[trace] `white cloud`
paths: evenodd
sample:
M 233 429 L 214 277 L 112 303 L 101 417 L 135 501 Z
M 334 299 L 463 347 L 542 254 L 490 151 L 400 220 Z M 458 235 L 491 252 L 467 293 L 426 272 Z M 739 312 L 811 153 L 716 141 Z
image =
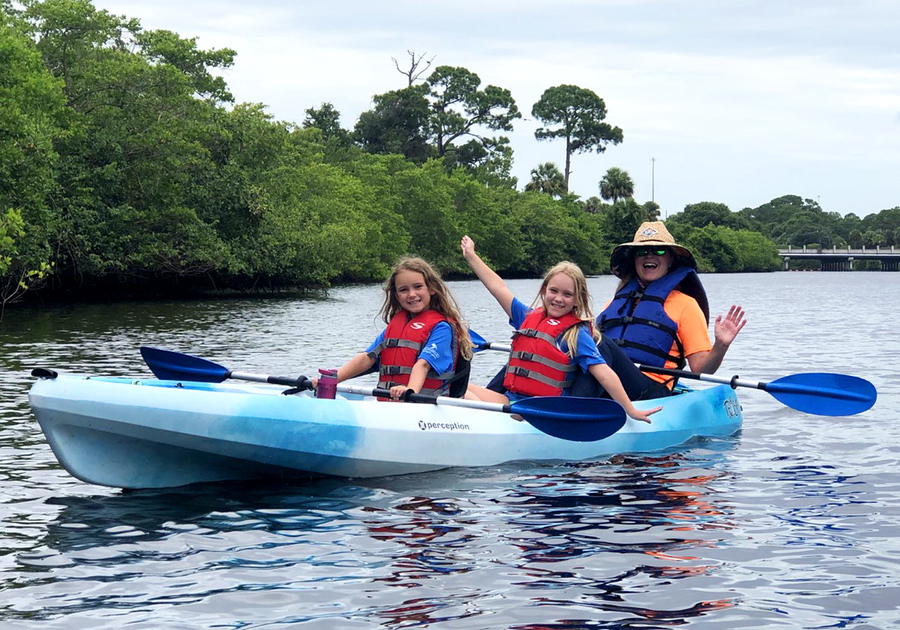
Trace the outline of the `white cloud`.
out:
M 197 39 L 200 48 L 234 48 L 238 53 L 236 64 L 224 74 L 238 101 L 263 102 L 276 118 L 300 123 L 306 109 L 330 101 L 342 114 L 343 126 L 352 127 L 360 113 L 371 107 L 372 96 L 405 85 L 390 57 L 405 65 L 407 49 L 436 56 L 435 65 L 465 66 L 488 83 L 510 89 L 523 115 L 510 139 L 516 153 L 515 172 L 523 185 L 533 167 L 544 161 L 564 162 L 562 142 L 537 142 L 532 134 L 541 123 L 530 119 L 531 106 L 547 87 L 569 82 L 593 90 L 607 102 L 608 122 L 624 129 L 625 141 L 603 153 L 573 156 L 572 189 L 585 198 L 597 194 L 597 182 L 611 165 L 627 169 L 635 180 L 638 200 L 654 198 L 670 213 L 697 201 L 721 201 L 735 210 L 789 193 L 820 200 L 825 209 L 863 215 L 900 204 L 900 48 L 895 44 L 900 5 L 890 0 L 794 0 L 785 4 L 752 0 L 558 0 L 464 0 L 443 6 L 425 2 L 344 0 L 318 1 L 192 2 L 190 12 L 173 0 L 96 0 L 94 6 L 140 19 L 145 28 L 165 28 Z

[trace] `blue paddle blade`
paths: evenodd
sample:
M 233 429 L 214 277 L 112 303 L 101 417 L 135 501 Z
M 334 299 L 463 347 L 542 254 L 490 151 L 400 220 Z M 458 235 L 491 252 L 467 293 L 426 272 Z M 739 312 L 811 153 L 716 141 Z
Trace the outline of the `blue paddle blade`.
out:
M 151 371 L 160 380 L 181 380 L 199 382 L 221 383 L 229 377 L 228 368 L 202 358 L 176 352 L 150 347 L 142 346 L 140 350 L 141 354 Z
M 486 340 L 480 335 L 476 332 L 471 329 L 468 330 L 473 347 L 473 352 L 476 353 L 485 350 Z
M 571 397 L 534 397 L 512 402 L 509 407 L 512 413 L 520 414 L 527 422 L 539 430 L 552 436 L 567 440 L 584 442 L 601 440 L 612 435 L 622 428 L 626 421 L 626 415 L 623 408 L 617 403 L 607 399 Z
M 765 384 L 762 388 L 779 401 L 795 409 L 809 413 L 828 416 L 846 416 L 861 413 L 871 408 L 877 400 L 877 391 L 873 384 L 866 380 L 855 376 L 833 373 L 803 373 L 786 376 Z

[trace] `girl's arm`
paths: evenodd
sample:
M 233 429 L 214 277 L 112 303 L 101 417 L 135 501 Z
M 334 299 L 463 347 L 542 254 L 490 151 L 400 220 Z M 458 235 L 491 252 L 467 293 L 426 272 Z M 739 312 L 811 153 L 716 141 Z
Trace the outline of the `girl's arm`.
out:
M 432 368 L 430 364 L 425 358 L 419 358 L 413 366 L 410 376 L 409 381 L 407 385 L 397 385 L 390 388 L 392 400 L 398 400 L 404 395 L 407 390 L 411 389 L 416 393 L 420 392 L 426 379 L 428 371 Z
M 467 235 L 461 239 L 461 247 L 463 256 L 478 278 L 495 298 L 510 318 L 511 316 L 511 307 L 514 296 L 505 284 L 501 277 L 489 267 L 475 252 L 474 241 Z
M 361 352 L 353 357 L 338 369 L 337 377 L 338 383 L 359 375 L 373 366 L 376 359 L 365 352 Z
M 608 392 L 614 400 L 624 407 L 626 414 L 634 419 L 649 423 L 651 422 L 649 416 L 661 410 L 662 406 L 656 408 L 651 410 L 642 410 L 636 409 L 627 395 L 617 374 L 606 363 L 596 363 L 589 366 L 588 370 L 597 380 L 607 393 Z
M 366 352 L 361 352 L 352 358 L 337 370 L 337 381 L 341 382 L 354 377 L 366 371 L 373 366 L 375 362 L 375 358 Z M 314 376 L 311 380 L 313 389 L 317 389 L 319 381 L 319 376 Z

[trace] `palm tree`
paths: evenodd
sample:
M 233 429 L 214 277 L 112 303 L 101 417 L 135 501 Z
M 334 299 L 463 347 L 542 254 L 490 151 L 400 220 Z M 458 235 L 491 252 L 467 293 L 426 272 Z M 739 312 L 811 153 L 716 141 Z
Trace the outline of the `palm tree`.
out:
M 612 200 L 614 205 L 619 198 L 629 198 L 633 197 L 634 191 L 634 183 L 627 171 L 625 171 L 617 167 L 611 167 L 600 181 L 599 186 L 601 197 L 607 201 Z
M 531 181 L 525 185 L 525 190 L 541 192 L 548 194 L 555 197 L 562 196 L 566 190 L 564 176 L 557 166 L 551 162 L 546 162 L 539 165 L 531 171 Z

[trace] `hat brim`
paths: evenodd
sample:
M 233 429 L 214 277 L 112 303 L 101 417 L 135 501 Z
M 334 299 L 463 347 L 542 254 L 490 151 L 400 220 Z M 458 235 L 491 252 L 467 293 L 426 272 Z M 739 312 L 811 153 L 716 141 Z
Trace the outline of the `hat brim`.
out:
M 615 247 L 610 257 L 610 269 L 613 274 L 620 278 L 634 272 L 634 249 L 641 247 L 651 247 L 656 245 L 670 249 L 675 257 L 675 261 L 679 263 L 688 265 L 695 270 L 699 269 L 692 254 L 689 250 L 681 246 L 668 243 L 648 241 L 644 241 L 639 243 L 626 243 Z

